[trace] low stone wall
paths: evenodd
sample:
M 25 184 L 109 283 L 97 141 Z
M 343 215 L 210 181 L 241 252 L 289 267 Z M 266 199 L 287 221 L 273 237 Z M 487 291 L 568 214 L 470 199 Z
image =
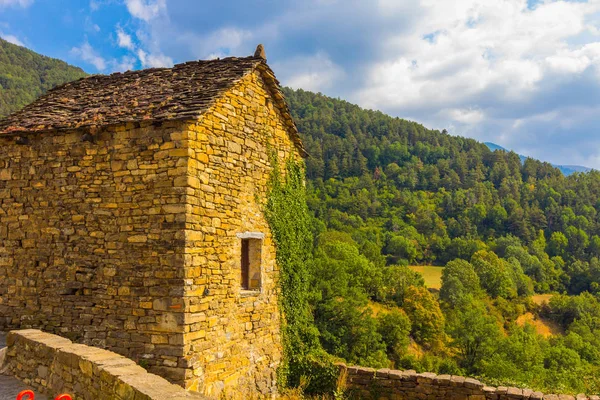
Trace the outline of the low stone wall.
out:
M 350 399 L 376 399 L 397 400 L 412 399 L 435 400 L 439 399 L 454 400 L 520 400 L 524 399 L 539 400 L 600 400 L 598 396 L 588 396 L 581 394 L 576 396 L 565 395 L 545 394 L 528 389 L 523 389 L 511 387 L 495 387 L 487 386 L 475 379 L 448 375 L 437 375 L 433 373 L 417 373 L 412 370 L 403 371 L 384 369 L 375 370 L 371 368 L 357 367 L 349 367 L 340 364 L 341 374 L 346 374 L 346 386 Z
M 8 334 L 4 365 L 0 367 L 40 392 L 47 393 L 53 397 L 61 393 L 71 394 L 75 400 L 161 400 L 206 399 L 198 394 L 185 391 L 182 387 L 175 385 L 156 375 L 151 374 L 131 360 L 110 351 L 73 343 L 68 339 L 29 328 L 28 330 L 12 331 Z

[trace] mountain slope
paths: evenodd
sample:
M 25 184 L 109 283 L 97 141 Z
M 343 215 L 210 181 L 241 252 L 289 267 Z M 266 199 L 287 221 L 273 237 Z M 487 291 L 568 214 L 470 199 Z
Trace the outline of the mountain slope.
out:
M 553 239 L 558 241 L 544 250 L 569 262 L 578 260 L 587 262 L 600 255 L 600 220 L 597 209 L 600 199 L 600 173 L 595 171 L 579 176 L 566 177 L 549 163 L 528 158 L 523 162 L 515 152 L 491 151 L 484 143 L 428 129 L 417 123 L 388 116 L 380 112 L 362 109 L 345 101 L 300 90 L 285 89 L 286 96 L 310 157 L 307 161 L 307 175 L 309 186 L 309 206 L 328 229 L 347 232 L 361 243 L 368 243 L 373 260 L 385 259 L 387 264 L 412 263 L 441 265 L 455 258 L 469 259 L 478 249 L 494 247 L 501 238 L 511 236 L 524 245 L 530 245 L 544 234 L 544 244 Z M 582 288 L 577 285 L 539 271 L 534 278 L 536 289 L 542 291 L 561 288 L 577 293 Z M 567 245 L 557 243 L 565 237 Z M 363 232 L 369 232 L 368 237 L 360 238 Z
M 588 172 L 592 170 L 592 168 L 582 166 L 574 165 L 565 165 L 551 164 L 557 168 L 566 176 L 568 176 L 576 172 Z M 491 142 L 483 142 L 489 149 L 493 151 L 498 150 L 508 152 L 510 151 L 503 147 Z M 523 155 L 518 155 L 523 163 L 527 157 Z
M 419 124 L 361 108 L 344 101 L 309 92 L 288 90 L 284 91 L 307 150 L 307 202 L 314 215 L 315 247 L 310 287 L 314 289 L 311 306 L 324 350 L 353 364 L 377 367 L 395 367 L 448 374 L 466 374 L 490 381 L 514 384 L 550 391 L 600 392 L 600 371 L 600 354 L 589 357 L 582 349 L 600 347 L 600 314 L 600 171 L 565 176 L 550 164 L 529 158 L 523 161 L 515 152 L 491 151 L 485 144 L 426 128 Z M 569 335 L 544 339 L 531 327 L 514 324 L 527 310 L 555 323 Z M 443 265 L 440 293 L 433 294 L 424 287 L 423 277 L 415 273 L 408 265 Z M 557 293 L 569 294 L 555 297 L 540 311 L 530 305 L 533 293 Z M 564 373 L 551 362 L 558 353 L 572 356 L 571 370 Z M 391 305 L 390 313 L 371 313 L 372 309 Z M 414 341 L 424 352 L 412 355 L 409 346 Z M 478 343 L 478 351 L 472 352 L 472 343 Z
M 43 56 L 25 48 L 8 42 L 0 38 L 0 118 L 5 116 L 21 108 L 55 86 L 83 77 L 87 75 L 82 69 L 69 65 L 63 61 Z

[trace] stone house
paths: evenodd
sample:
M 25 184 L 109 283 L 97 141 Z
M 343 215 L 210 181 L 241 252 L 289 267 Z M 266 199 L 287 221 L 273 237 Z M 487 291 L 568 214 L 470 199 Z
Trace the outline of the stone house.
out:
M 129 356 L 151 371 L 187 388 L 216 396 L 223 391 L 273 393 L 276 385 L 275 372 L 281 357 L 280 329 L 275 248 L 262 208 L 272 167 L 268 153 L 274 150 L 280 159 L 305 157 L 305 152 L 275 76 L 258 50 L 256 56 L 190 62 L 174 66 L 85 78 L 54 89 L 20 111 L 0 121 L 0 329 L 37 328 Z

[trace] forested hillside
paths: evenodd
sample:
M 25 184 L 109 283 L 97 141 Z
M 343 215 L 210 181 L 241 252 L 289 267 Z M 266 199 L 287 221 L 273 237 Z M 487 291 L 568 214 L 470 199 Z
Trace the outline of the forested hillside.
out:
M 315 246 L 311 274 L 311 307 L 324 349 L 350 362 L 370 366 L 388 366 L 478 376 L 490 383 L 515 384 L 553 391 L 594 393 L 600 391 L 600 301 L 600 223 L 597 210 L 600 203 L 600 172 L 578 173 L 566 177 L 550 164 L 528 159 L 523 164 L 517 154 L 491 150 L 482 143 L 428 129 L 419 124 L 361 109 L 347 102 L 300 90 L 285 92 L 310 157 L 307 161 L 307 185 L 309 209 L 313 212 Z M 440 292 L 425 289 L 422 277 L 406 266 L 417 264 L 444 265 Z M 542 336 L 525 320 L 553 323 L 559 334 Z M 533 295 L 554 292 L 549 303 L 536 304 Z
M 21 108 L 54 86 L 86 76 L 85 72 L 79 68 L 71 66 L 62 61 L 40 55 L 23 47 L 12 44 L 0 38 L 0 118 L 5 116 Z

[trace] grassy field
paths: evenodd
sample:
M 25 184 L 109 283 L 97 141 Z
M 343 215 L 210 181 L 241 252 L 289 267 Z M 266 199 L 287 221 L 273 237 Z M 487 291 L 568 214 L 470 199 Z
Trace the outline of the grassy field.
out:
M 426 286 L 431 289 L 435 289 L 439 290 L 441 287 L 441 278 L 442 272 L 444 267 L 434 266 L 409 266 L 409 268 L 416 272 L 420 273 L 423 276 Z
M 556 323 L 552 321 L 540 318 L 535 316 L 530 312 L 522 315 L 517 318 L 516 323 L 521 326 L 528 324 L 533 325 L 535 328 L 537 333 L 545 337 L 556 336 L 564 334 L 564 333 L 560 326 Z
M 533 302 L 537 304 L 538 305 L 540 305 L 545 302 L 549 302 L 549 301 L 553 296 L 553 294 L 535 294 L 537 295 L 533 295 L 532 298 Z

